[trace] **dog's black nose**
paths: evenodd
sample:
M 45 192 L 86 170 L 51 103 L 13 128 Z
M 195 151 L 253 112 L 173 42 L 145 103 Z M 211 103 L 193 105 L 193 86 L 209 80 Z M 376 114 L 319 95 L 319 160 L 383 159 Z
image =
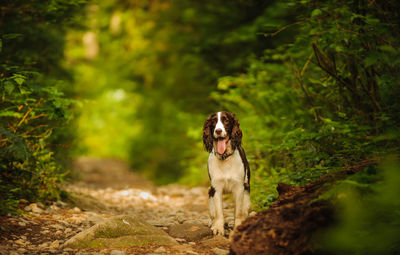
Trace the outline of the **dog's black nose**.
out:
M 215 131 L 217 135 L 220 135 L 222 133 L 222 129 L 216 129 Z

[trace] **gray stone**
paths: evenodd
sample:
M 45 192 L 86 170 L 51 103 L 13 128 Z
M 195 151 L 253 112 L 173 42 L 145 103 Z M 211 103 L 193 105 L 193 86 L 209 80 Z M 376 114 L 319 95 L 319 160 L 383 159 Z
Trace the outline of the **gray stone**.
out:
M 106 210 L 106 206 L 103 204 L 98 200 L 91 196 L 90 195 L 76 192 L 70 192 L 69 195 L 69 202 L 74 206 L 81 209 L 89 211 L 102 211 Z
M 225 255 L 229 254 L 229 251 L 224 249 L 221 249 L 217 247 L 216 247 L 211 250 L 217 255 Z
M 67 203 L 66 203 L 62 201 L 58 201 L 52 204 L 56 205 L 58 207 L 62 207 L 62 208 L 67 206 Z
M 165 253 L 166 251 L 167 250 L 163 247 L 160 247 L 158 248 L 152 252 L 156 253 Z
M 169 245 L 175 245 L 178 243 L 163 231 L 134 216 L 117 216 L 103 221 L 84 231 L 76 235 L 64 243 L 63 247 L 80 248 L 125 248 L 148 244 Z
M 180 224 L 184 223 L 187 218 L 184 216 L 179 216 L 176 218 L 177 220 Z
M 60 224 L 53 224 L 52 227 L 57 229 L 60 230 L 65 228 Z
M 203 240 L 199 243 L 201 246 L 208 247 L 213 247 L 217 246 L 221 247 L 228 246 L 230 242 L 229 239 L 226 238 L 220 235 L 216 235 L 218 236 L 213 236 L 213 237 L 209 239 Z
M 16 240 L 15 243 L 16 244 L 24 246 L 26 245 L 24 240 L 20 239 L 18 240 Z
M 40 243 L 39 248 L 44 248 L 49 246 L 49 243 L 47 242 L 45 242 L 41 244 Z
M 43 212 L 44 211 L 40 208 L 38 206 L 36 203 L 33 203 L 28 206 L 30 207 L 32 212 L 35 213 L 39 213 L 39 214 Z
M 49 247 L 51 249 L 55 249 L 59 248 L 60 245 L 58 240 L 56 240 L 52 242 Z
M 75 212 L 79 212 L 77 213 L 81 212 L 81 209 L 77 207 L 74 207 L 73 210 Z
M 24 248 L 20 248 L 16 250 L 21 253 L 25 253 L 27 250 Z
M 124 251 L 116 250 L 112 250 L 110 253 L 110 255 L 125 255 L 126 253 Z
M 46 212 L 50 213 L 60 210 L 60 208 L 58 206 L 54 205 L 50 205 L 46 210 Z
M 182 238 L 175 238 L 176 241 L 181 242 L 186 242 L 186 240 Z
M 18 222 L 18 225 L 24 227 L 26 226 L 26 223 L 24 222 Z
M 176 224 L 169 227 L 168 231 L 170 235 L 176 238 L 180 238 L 184 239 L 188 241 L 196 241 L 208 236 L 212 236 L 212 232 L 210 228 L 207 227 L 202 224 L 186 223 L 182 223 L 184 224 Z

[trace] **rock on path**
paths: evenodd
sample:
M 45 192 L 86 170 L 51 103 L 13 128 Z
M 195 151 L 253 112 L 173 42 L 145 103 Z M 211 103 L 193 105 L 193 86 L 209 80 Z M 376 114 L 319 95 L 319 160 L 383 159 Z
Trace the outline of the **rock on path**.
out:
M 176 240 L 169 236 L 163 231 L 149 224 L 143 220 L 137 217 L 125 215 L 126 216 L 116 216 L 101 222 L 82 232 L 65 242 L 64 247 L 77 248 L 128 248 L 134 246 L 138 246 L 151 244 L 156 245 L 176 245 L 178 244 Z

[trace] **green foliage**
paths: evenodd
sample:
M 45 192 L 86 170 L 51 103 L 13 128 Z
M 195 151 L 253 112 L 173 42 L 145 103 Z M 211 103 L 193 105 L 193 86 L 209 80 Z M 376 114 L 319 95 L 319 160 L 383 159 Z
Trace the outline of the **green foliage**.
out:
M 11 205 L 15 205 L 14 199 L 19 199 L 23 198 L 32 201 L 46 199 L 53 199 L 58 197 L 58 189 L 55 183 L 60 181 L 60 170 L 58 165 L 54 161 L 53 153 L 48 144 L 53 131 L 61 122 L 68 121 L 69 117 L 67 110 L 72 102 L 62 97 L 62 93 L 51 87 L 44 88 L 40 87 L 35 87 L 33 80 L 36 78 L 27 76 L 14 74 L 12 77 L 2 79 L 3 89 L 4 93 L 1 102 L 0 120 L 2 128 L 0 128 L 0 156 L 1 180 L 0 184 L 2 191 L 2 201 L 10 201 Z M 7 205 L 1 204 L 1 211 L 2 214 L 8 210 Z M 7 91 L 6 86 L 14 86 L 13 91 Z M 18 81 L 16 77 L 22 80 Z
M 0 24 L 0 215 L 16 209 L 21 199 L 32 201 L 59 198 L 61 193 L 57 186 L 67 172 L 60 165 L 69 159 L 64 147 L 72 146 L 72 115 L 79 114 L 77 135 L 80 141 L 76 154 L 121 157 L 129 160 L 134 168 L 161 184 L 177 181 L 188 185 L 208 184 L 206 165 L 207 157 L 201 140 L 203 120 L 212 112 L 226 110 L 237 113 L 244 135 L 243 142 L 252 170 L 252 199 L 255 210 L 264 209 L 277 198 L 276 186 L 278 182 L 305 184 L 327 173 L 335 172 L 364 160 L 399 153 L 400 95 L 400 23 L 399 4 L 397 0 L 349 1 L 290 0 L 286 1 L 236 0 L 232 1 L 208 0 L 199 2 L 186 0 L 124 2 L 115 0 L 93 1 L 83 9 L 84 1 L 34 1 L 19 0 L 2 2 Z M 397 165 L 384 168 L 369 167 L 361 173 L 342 181 L 321 198 L 332 199 L 343 213 L 339 226 L 328 233 L 320 252 L 355 254 L 398 254 L 399 177 Z M 75 106 L 74 96 L 83 99 L 78 110 Z M 80 15 L 79 9 L 86 11 L 85 16 Z
M 218 105 L 209 95 L 214 89 L 219 77 L 245 70 L 245 66 L 249 64 L 253 55 L 261 55 L 265 45 L 276 44 L 276 42 L 268 42 L 262 33 L 265 23 L 284 24 L 289 15 L 285 4 L 269 3 L 262 1 L 217 1 L 195 2 L 186 0 L 155 2 L 139 1 L 135 4 L 126 3 L 110 0 L 91 4 L 88 9 L 85 29 L 70 31 L 67 53 L 67 63 L 75 75 L 77 91 L 82 98 L 88 99 L 88 103 L 83 106 L 80 121 L 80 135 L 84 142 L 79 149 L 88 155 L 101 156 L 118 156 L 130 160 L 135 170 L 141 171 L 159 183 L 166 183 L 174 181 L 180 177 L 191 183 L 203 183 L 207 176 L 204 160 L 205 154 L 198 154 L 202 151 L 201 138 L 201 129 L 205 116 L 217 109 Z M 127 96 L 124 104 L 114 102 L 103 95 L 121 88 Z M 115 128 L 122 139 L 119 141 L 114 132 Z M 287 36 L 279 35 L 279 40 L 285 41 Z M 277 5 L 279 12 L 272 11 Z M 125 111 L 129 114 L 117 115 Z
M 63 171 L 55 160 L 55 152 L 61 155 L 61 151 L 57 146 L 64 142 L 63 137 L 71 140 L 68 128 L 60 129 L 57 128 L 68 123 L 71 118 L 71 108 L 73 101 L 65 96 L 63 91 L 67 91 L 59 78 L 68 78 L 65 74 L 60 62 L 63 56 L 63 39 L 64 27 L 72 23 L 71 18 L 82 2 L 69 3 L 55 0 L 44 3 L 24 1 L 3 1 L 1 5 L 2 13 L 0 32 L 0 122 L 0 215 L 15 211 L 20 200 L 36 201 L 59 198 L 59 190 L 56 184 L 62 180 Z
M 351 165 L 363 159 L 399 151 L 399 104 L 394 99 L 400 96 L 398 83 L 400 66 L 393 56 L 397 56 L 400 39 L 398 31 L 399 13 L 392 11 L 399 7 L 396 1 L 375 1 L 372 5 L 359 1 L 305 1 L 297 3 L 292 6 L 302 10 L 295 23 L 285 26 L 277 32 L 296 28 L 296 33 L 291 42 L 265 51 L 265 55 L 260 59 L 255 59 L 243 75 L 221 78 L 218 86 L 219 91 L 213 94 L 216 99 L 223 101 L 226 108 L 238 113 L 242 125 L 246 130 L 246 148 L 251 159 L 251 165 L 261 180 L 255 180 L 256 187 L 254 196 L 257 207 L 265 206 L 265 192 L 273 182 L 285 180 L 294 184 L 303 184 L 313 180 L 326 173 L 338 170 L 344 166 Z M 265 33 L 272 38 L 277 33 Z
M 339 217 L 339 223 L 321 235 L 315 240 L 320 244 L 319 253 L 324 254 L 397 254 L 400 250 L 400 245 L 398 237 L 400 234 L 400 226 L 399 215 L 400 211 L 399 186 L 400 177 L 399 161 L 389 160 L 378 170 L 371 168 L 352 177 L 347 180 L 342 181 L 326 195 L 335 201 Z
M 396 1 L 375 1 L 369 4 L 362 1 L 211 1 L 198 3 L 186 0 L 155 2 L 138 1 L 133 4 L 111 0 L 89 5 L 84 29 L 69 31 L 67 65 L 74 72 L 77 92 L 89 102 L 83 106 L 80 122 L 81 150 L 90 155 L 123 157 L 131 161 L 133 167 L 160 183 L 171 182 L 179 178 L 181 182 L 190 184 L 207 183 L 206 153 L 201 153 L 201 127 L 207 114 L 220 110 L 228 110 L 238 115 L 244 134 L 244 144 L 252 169 L 252 199 L 256 209 L 263 209 L 276 198 L 275 183 L 282 181 L 294 184 L 304 184 L 322 175 L 356 163 L 360 160 L 398 151 L 399 139 L 399 68 L 398 53 L 399 43 L 398 14 L 394 11 L 399 7 Z M 117 91 L 123 91 L 125 99 L 118 101 L 111 97 Z
M 66 65 L 72 73 L 76 82 L 74 90 L 84 101 L 79 121 L 81 142 L 79 151 L 90 155 L 123 157 L 130 160 L 135 169 L 141 171 L 161 184 L 177 180 L 193 185 L 207 182 L 206 160 L 208 153 L 202 152 L 201 131 L 203 121 L 209 113 L 225 109 L 237 114 L 244 133 L 243 144 L 252 168 L 252 198 L 255 209 L 262 210 L 277 197 L 275 189 L 277 183 L 304 184 L 365 159 L 378 158 L 389 153 L 399 153 L 400 67 L 399 2 L 394 0 L 363 1 L 359 0 L 333 1 L 306 0 L 302 1 L 192 1 L 186 0 L 125 2 L 109 0 L 89 4 L 83 27 L 69 31 L 66 55 Z M 382 172 L 378 170 L 361 176 L 371 181 L 367 185 L 359 180 L 348 179 L 342 183 L 388 196 L 374 180 Z M 11 93 L 24 83 L 26 75 L 21 72 L 14 72 L 6 76 L 13 83 L 3 83 L 4 93 Z M 15 138 L 20 149 L 11 151 L 18 157 L 24 157 L 30 146 Z M 21 40 L 23 33 L 16 30 L 2 38 L 2 48 L 8 40 Z M 24 118 L 21 112 L 8 109 L 1 113 L 2 118 Z M 54 48 L 51 56 L 58 60 L 61 53 Z M 389 203 L 382 205 L 384 212 L 394 205 Z M 373 213 L 365 218 L 373 221 L 378 214 Z M 45 67 L 47 58 L 42 58 L 40 64 Z M 51 38 L 55 38 L 53 32 L 46 34 Z

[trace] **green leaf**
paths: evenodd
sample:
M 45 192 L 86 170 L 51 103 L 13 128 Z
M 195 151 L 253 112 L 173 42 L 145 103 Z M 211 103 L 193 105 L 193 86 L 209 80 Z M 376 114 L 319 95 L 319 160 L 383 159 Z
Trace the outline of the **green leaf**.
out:
M 53 101 L 53 103 L 54 107 L 59 108 L 61 108 L 62 104 L 61 102 L 57 100 L 58 101 Z
M 360 19 L 364 20 L 365 18 L 365 16 L 358 14 L 353 13 L 351 18 L 351 22 L 352 22 L 356 19 Z
M 8 40 L 17 38 L 22 36 L 22 34 L 14 33 L 10 33 L 12 34 L 4 34 L 2 37 L 3 39 Z
M 15 87 L 14 83 L 10 81 L 5 81 L 4 84 L 4 88 L 9 95 L 12 93 Z
M 379 58 L 379 53 L 375 51 L 370 51 L 366 58 L 365 58 L 364 62 L 366 67 L 368 67 L 374 65 L 378 62 Z
M 368 16 L 365 20 L 366 22 L 367 23 L 371 25 L 376 25 L 380 23 L 380 20 L 376 18 L 373 18 Z
M 379 50 L 380 48 L 380 50 L 396 54 L 398 53 L 395 48 L 394 48 L 390 45 L 382 45 L 378 47 Z
M 20 113 L 12 111 L 0 111 L 0 117 L 10 117 L 21 118 L 23 115 Z
M 25 77 L 18 75 L 20 76 L 16 76 L 13 78 L 15 82 L 19 85 L 23 85 L 21 84 L 25 81 Z
M 311 13 L 311 17 L 316 17 L 322 14 L 322 11 L 319 9 L 314 9 Z

